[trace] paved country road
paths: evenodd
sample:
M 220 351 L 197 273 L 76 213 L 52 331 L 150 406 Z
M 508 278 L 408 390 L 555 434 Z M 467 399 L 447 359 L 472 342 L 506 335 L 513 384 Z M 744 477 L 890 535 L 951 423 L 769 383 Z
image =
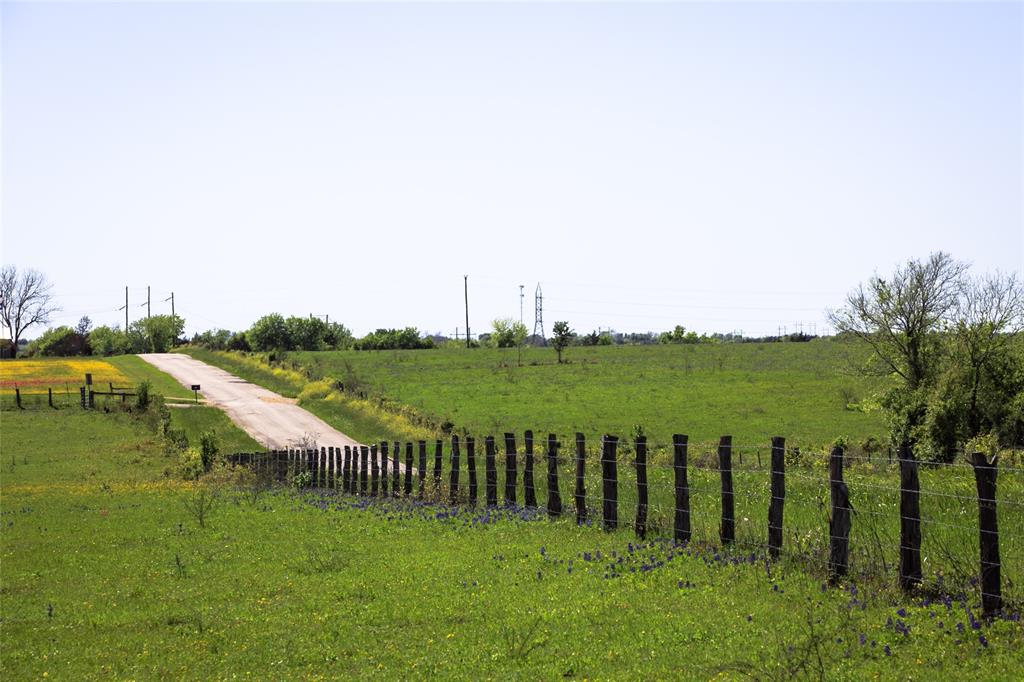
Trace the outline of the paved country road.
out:
M 174 378 L 186 387 L 196 384 L 201 385 L 201 392 L 207 403 L 222 409 L 236 425 L 269 449 L 282 449 L 301 446 L 304 440 L 313 441 L 322 446 L 340 446 L 357 444 L 352 438 L 338 431 L 319 418 L 295 404 L 295 400 L 287 398 L 230 374 L 223 370 L 182 354 L 139 354 L 141 358 Z

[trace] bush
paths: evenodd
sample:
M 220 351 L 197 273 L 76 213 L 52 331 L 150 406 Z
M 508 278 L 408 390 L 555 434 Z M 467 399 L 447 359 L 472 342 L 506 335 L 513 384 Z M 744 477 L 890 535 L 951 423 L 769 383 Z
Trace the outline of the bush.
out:
M 149 394 L 151 383 L 147 380 L 138 384 L 136 389 L 137 407 L 141 410 L 147 410 L 150 404 L 150 396 Z
M 219 444 L 215 431 L 207 431 L 202 434 L 200 438 L 200 452 L 201 460 L 204 471 L 209 471 L 215 462 L 220 452 Z
M 203 461 L 202 454 L 198 448 L 188 447 L 181 454 L 179 458 L 179 472 L 181 477 L 187 480 L 196 480 L 205 473 L 206 470 Z

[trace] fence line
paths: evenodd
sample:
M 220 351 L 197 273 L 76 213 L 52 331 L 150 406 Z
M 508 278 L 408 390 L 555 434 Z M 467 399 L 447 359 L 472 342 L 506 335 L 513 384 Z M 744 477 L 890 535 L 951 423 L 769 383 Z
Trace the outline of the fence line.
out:
M 984 613 L 990 616 L 1002 610 L 1004 582 L 1011 590 L 1021 582 L 1018 563 L 1008 565 L 1001 560 L 997 508 L 1017 519 L 1024 501 L 996 495 L 999 471 L 1013 475 L 1021 469 L 1003 468 L 979 453 L 954 471 L 971 471 L 978 495 L 970 496 L 921 488 L 918 473 L 922 465 L 906 447 L 898 453 L 899 485 L 891 486 L 862 480 L 866 474 L 850 468 L 844 448 L 835 446 L 829 454 L 829 469 L 819 477 L 787 466 L 785 438 L 770 439 L 768 469 L 734 468 L 732 455 L 740 448 L 726 435 L 719 440 L 714 466 L 694 465 L 687 435 L 673 435 L 672 460 L 668 465 L 651 462 L 651 448 L 645 436 L 627 444 L 611 434 L 601 438 L 599 449 L 588 449 L 584 435 L 577 432 L 571 454 L 561 454 L 562 446 L 555 434 L 547 435 L 544 454 L 547 464 L 545 513 L 553 518 L 562 515 L 560 473 L 573 476 L 573 500 L 576 522 L 612 531 L 620 527 L 620 502 L 633 509 L 633 531 L 642 541 L 652 534 L 670 537 L 678 544 L 717 541 L 723 547 L 756 549 L 769 563 L 782 557 L 798 559 L 823 570 L 832 585 L 852 574 L 867 575 L 894 569 L 901 588 L 909 592 L 927 585 L 943 584 L 943 574 L 923 575 L 922 544 L 929 550 L 929 571 L 944 561 L 980 591 Z M 477 507 L 476 439 L 451 436 L 447 486 L 442 485 L 444 441 L 436 440 L 432 479 L 428 485 L 427 441 L 418 441 L 419 463 L 414 467 L 414 442 L 405 443 L 405 462 L 400 462 L 401 442 L 339 447 L 316 447 L 230 455 L 230 462 L 252 467 L 261 477 L 366 497 L 397 497 Z M 519 455 L 523 455 L 523 509 L 537 509 L 534 481 L 534 436 L 527 431 L 522 453 L 513 433 L 504 433 L 505 467 L 498 468 L 495 437 L 484 438 L 484 506 L 498 507 L 499 473 L 504 475 L 504 508 L 518 509 Z M 899 510 L 870 509 L 857 500 L 880 491 L 899 496 Z M 1020 523 L 1003 524 L 1013 560 L 1019 563 L 1024 544 L 1019 536 Z M 949 503 L 957 505 L 956 513 L 978 519 L 978 526 L 933 519 Z M 600 488 L 600 507 L 588 505 L 588 482 Z M 786 512 L 794 519 L 805 515 L 818 520 L 810 527 L 785 522 Z M 463 451 L 465 455 L 469 488 L 460 487 Z M 786 478 L 811 484 L 786 492 Z M 966 550 L 965 536 L 977 537 L 974 551 Z M 392 455 L 390 492 L 388 482 L 388 453 Z M 414 497 L 413 474 L 418 473 L 419 485 Z M 588 460 L 589 453 L 600 451 L 599 461 Z M 633 470 L 628 481 L 620 474 Z

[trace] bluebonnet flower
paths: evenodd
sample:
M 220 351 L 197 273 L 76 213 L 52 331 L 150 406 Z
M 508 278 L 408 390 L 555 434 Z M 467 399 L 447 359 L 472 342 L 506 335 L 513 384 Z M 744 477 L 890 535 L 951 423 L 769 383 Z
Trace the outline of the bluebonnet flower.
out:
M 888 644 L 884 646 L 884 652 L 886 656 L 891 656 L 891 650 L 889 645 Z

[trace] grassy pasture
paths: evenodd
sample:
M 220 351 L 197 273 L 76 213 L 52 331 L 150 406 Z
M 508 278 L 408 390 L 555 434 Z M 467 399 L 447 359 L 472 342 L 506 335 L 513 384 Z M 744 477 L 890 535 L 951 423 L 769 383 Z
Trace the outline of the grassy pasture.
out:
M 316 378 L 325 377 L 408 406 L 439 423 L 450 421 L 458 430 L 479 435 L 526 429 L 568 437 L 579 430 L 593 438 L 605 433 L 628 437 L 639 424 L 657 442 L 668 443 L 673 433 L 688 433 L 692 442 L 714 442 L 722 434 L 732 434 L 737 445 L 765 445 L 773 435 L 785 435 L 792 446 L 821 446 L 844 434 L 858 443 L 870 437 L 883 439 L 886 431 L 881 412 L 851 409 L 852 405 L 870 398 L 882 385 L 856 375 L 852 369 L 865 359 L 858 347 L 828 340 L 807 343 L 761 344 L 675 345 L 571 348 L 565 353 L 569 364 L 558 365 L 552 349 L 528 348 L 523 351 L 523 365 L 518 367 L 516 351 L 495 349 L 410 351 L 289 353 L 287 358 Z
M 759 556 L 727 555 L 699 542 L 682 551 L 658 541 L 638 544 L 629 528 L 612 533 L 518 513 L 483 513 L 402 502 L 357 500 L 328 493 L 262 492 L 217 485 L 217 504 L 202 528 L 184 504 L 198 494 L 196 486 L 162 476 L 168 459 L 142 426 L 126 415 L 64 410 L 4 412 L 0 428 L 4 446 L 0 490 L 0 619 L 0 677 L 13 679 L 272 677 L 276 679 L 340 678 L 549 679 L 726 678 L 928 678 L 1015 679 L 1024 671 L 1020 622 L 1001 620 L 972 629 L 968 609 L 977 614 L 971 599 L 903 601 L 887 590 L 822 589 L 819 576 L 785 561 L 768 569 Z

